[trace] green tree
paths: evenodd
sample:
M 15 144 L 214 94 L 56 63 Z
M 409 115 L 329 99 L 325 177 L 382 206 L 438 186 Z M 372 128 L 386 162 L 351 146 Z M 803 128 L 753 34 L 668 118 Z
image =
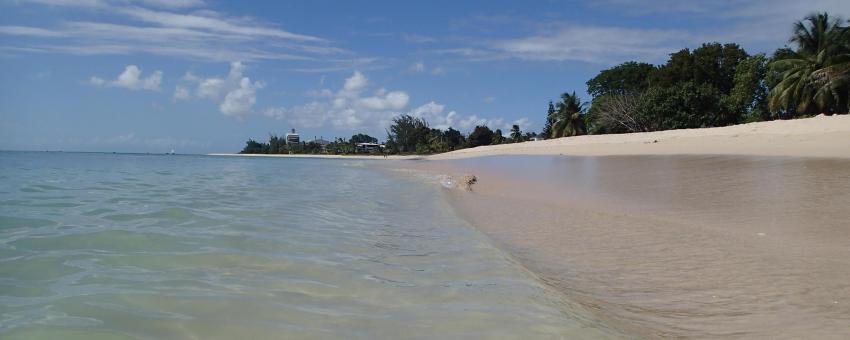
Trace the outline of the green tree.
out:
M 826 13 L 808 15 L 803 21 L 799 21 L 794 24 L 794 30 L 790 41 L 798 47 L 789 53 L 778 58 L 770 63 L 771 70 L 780 74 L 781 79 L 771 90 L 769 100 L 770 110 L 803 114 L 832 113 L 846 113 L 850 107 L 850 54 L 850 28 L 841 26 L 838 18 L 832 18 Z
M 360 133 L 353 135 L 349 140 L 349 144 L 355 145 L 359 143 L 377 143 L 378 139 L 362 133 Z
M 561 101 L 557 103 L 556 109 L 552 116 L 546 117 L 553 120 L 551 135 L 554 138 L 581 135 L 587 133 L 586 126 L 583 115 L 585 104 L 581 102 L 578 96 L 574 93 L 564 93 L 561 97 Z
M 746 122 L 769 120 L 771 117 L 767 105 L 767 87 L 765 79 L 767 74 L 767 65 L 768 61 L 764 54 L 759 54 L 750 57 L 741 62 L 737 68 L 734 79 L 734 86 L 728 96 L 724 98 L 724 105 L 727 111 L 739 114 Z
M 423 119 L 404 114 L 393 118 L 393 123 L 390 125 L 387 138 L 393 149 L 401 153 L 408 153 L 417 152 L 417 144 L 422 144 L 427 145 L 426 137 L 430 130 L 426 121 Z
M 522 142 L 523 140 L 523 135 L 521 130 L 520 129 L 519 125 L 515 124 L 514 124 L 511 129 L 510 135 L 511 139 L 511 142 L 515 143 Z
M 546 121 L 542 130 L 541 131 L 540 136 L 544 138 L 551 138 L 552 126 L 554 117 L 556 112 L 555 107 L 552 101 L 549 101 L 549 103 L 546 117 Z
M 747 58 L 747 53 L 737 44 L 706 43 L 692 52 L 686 48 L 672 54 L 667 63 L 659 67 L 657 71 L 652 73 L 650 82 L 653 86 L 668 87 L 677 86 L 682 83 L 691 81 L 700 84 L 708 84 L 718 89 L 720 93 L 728 94 L 734 85 L 734 77 L 737 66 L 740 62 Z
M 451 150 L 455 150 L 463 147 L 466 141 L 462 133 L 459 131 L 449 127 L 444 133 L 445 140 L 450 151 Z
M 239 152 L 242 154 L 262 154 L 267 153 L 269 148 L 268 144 L 258 142 L 250 138 L 246 143 L 246 144 L 242 151 Z
M 446 152 L 451 150 L 448 143 L 445 133 L 439 129 L 431 129 L 426 137 L 428 153 L 439 153 Z
M 690 80 L 675 87 L 652 87 L 644 93 L 634 106 L 638 119 L 647 131 L 717 126 L 719 121 L 725 118 L 719 102 L 720 95 L 716 88 L 708 84 L 698 84 Z
M 503 132 L 499 129 L 497 129 L 493 134 L 491 144 L 494 145 L 503 144 L 505 141 L 505 137 L 504 139 Z
M 653 65 L 646 63 L 642 63 L 630 61 L 602 71 L 595 77 L 587 81 L 588 93 L 594 98 L 605 95 L 622 94 L 636 94 L 645 91 L 650 85 L 649 78 L 656 69 Z
M 473 131 L 469 136 L 468 141 L 470 147 L 474 147 L 486 145 L 490 145 L 493 139 L 494 132 L 490 128 L 485 125 L 481 126 L 476 126 Z

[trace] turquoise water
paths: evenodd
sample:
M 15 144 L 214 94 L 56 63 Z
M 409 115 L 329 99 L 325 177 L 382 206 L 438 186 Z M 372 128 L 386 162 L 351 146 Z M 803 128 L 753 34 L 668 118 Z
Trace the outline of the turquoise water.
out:
M 456 215 L 441 197 L 442 187 L 430 181 L 372 168 L 369 163 L 337 160 L 62 153 L 0 152 L 0 338 L 90 339 L 379 338 L 599 338 L 607 335 L 591 327 L 556 294 L 550 291 Z

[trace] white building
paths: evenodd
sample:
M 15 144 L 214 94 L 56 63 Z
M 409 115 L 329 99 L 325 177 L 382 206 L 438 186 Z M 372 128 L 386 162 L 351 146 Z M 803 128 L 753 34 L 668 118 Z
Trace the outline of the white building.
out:
M 285 137 L 286 143 L 287 145 L 300 143 L 300 138 L 299 134 L 296 133 L 295 129 L 291 129 L 291 132 L 286 134 Z
M 362 153 L 369 153 L 379 151 L 383 148 L 384 148 L 384 145 L 379 144 L 375 143 L 357 143 L 355 148 L 355 152 Z

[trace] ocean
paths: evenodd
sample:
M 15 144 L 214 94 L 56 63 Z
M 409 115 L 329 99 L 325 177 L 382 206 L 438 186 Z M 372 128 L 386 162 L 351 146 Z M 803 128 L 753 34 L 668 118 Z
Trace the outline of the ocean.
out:
M 0 152 L 0 339 L 111 339 L 440 338 L 608 338 L 613 333 L 547 286 L 453 212 L 437 179 L 377 168 L 367 161 L 339 160 L 85 153 Z

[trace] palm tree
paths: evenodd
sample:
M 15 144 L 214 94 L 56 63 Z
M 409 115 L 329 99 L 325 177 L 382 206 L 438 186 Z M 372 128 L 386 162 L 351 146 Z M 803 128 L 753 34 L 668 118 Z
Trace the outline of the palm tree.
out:
M 796 22 L 790 42 L 797 44 L 797 49 L 786 56 L 771 63 L 770 68 L 781 75 L 781 80 L 771 91 L 769 101 L 770 109 L 774 111 L 785 110 L 806 114 L 847 112 L 850 93 L 850 28 L 840 26 L 840 20 L 832 18 L 826 13 L 808 15 L 803 21 Z
M 522 142 L 523 137 L 522 133 L 518 124 L 514 124 L 511 129 L 510 136 L 513 143 Z
M 572 94 L 568 93 L 561 94 L 561 101 L 557 103 L 555 111 L 551 113 L 549 118 L 553 121 L 550 137 L 554 138 L 581 135 L 586 133 L 587 131 L 583 115 L 586 103 L 582 103 L 574 91 Z

